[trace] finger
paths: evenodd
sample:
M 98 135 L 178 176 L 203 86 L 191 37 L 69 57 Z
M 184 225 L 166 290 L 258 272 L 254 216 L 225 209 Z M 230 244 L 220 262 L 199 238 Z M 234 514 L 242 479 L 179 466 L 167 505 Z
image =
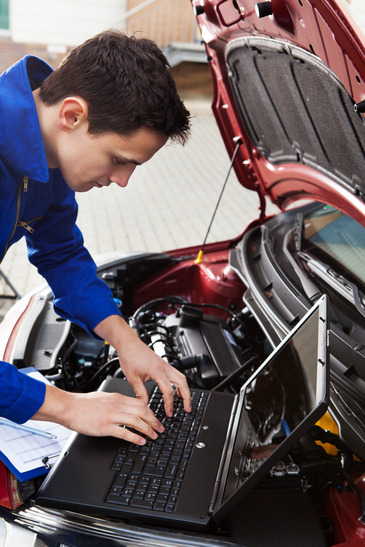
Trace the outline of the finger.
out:
M 171 379 L 172 384 L 176 386 L 178 396 L 182 398 L 184 402 L 184 410 L 189 413 L 191 410 L 191 396 L 189 387 L 186 380 L 186 377 L 180 373 L 175 369 L 176 375 L 175 373 Z
M 144 384 L 138 375 L 134 377 L 129 379 L 128 377 L 129 382 L 133 388 L 136 396 L 138 400 L 142 401 L 143 403 L 147 405 L 149 401 L 149 399 L 147 391 Z
M 138 434 L 139 433 L 129 430 L 127 427 L 118 425 L 114 426 L 111 432 L 111 435 L 115 437 L 132 443 L 137 445 L 141 445 L 142 446 L 146 444 L 146 439 Z
M 173 405 L 174 389 L 167 377 L 158 379 L 158 384 L 163 396 L 165 411 L 166 415 L 170 418 L 173 414 Z
M 156 438 L 154 434 L 155 432 L 162 433 L 164 430 L 164 428 L 153 412 L 146 404 L 141 401 L 134 399 L 130 399 L 133 401 L 133 405 L 130 406 L 128 415 L 123 417 L 123 421 L 120 422 L 129 427 L 130 426 L 142 432 L 152 438 Z
M 148 437 L 155 441 L 158 437 L 158 435 L 154 428 L 149 425 L 141 418 L 137 416 L 125 416 L 126 419 L 121 419 L 121 423 L 117 424 L 113 427 L 113 433 L 116 436 L 137 444 L 146 444 L 141 440 L 145 441 L 145 437 Z M 158 422 L 154 417 L 154 421 L 158 424 Z
M 183 399 L 184 403 L 184 410 L 188 413 L 190 413 L 192 409 L 191 398 L 191 396 L 189 388 L 187 384 L 177 388 L 177 393 L 179 397 Z

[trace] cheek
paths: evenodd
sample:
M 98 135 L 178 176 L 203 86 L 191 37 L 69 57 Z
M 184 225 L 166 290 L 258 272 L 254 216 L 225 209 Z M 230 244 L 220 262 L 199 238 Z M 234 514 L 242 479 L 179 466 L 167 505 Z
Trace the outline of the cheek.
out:
M 68 149 L 68 154 L 63 156 L 63 165 L 61 170 L 65 178 L 75 182 L 92 181 L 102 178 L 105 178 L 107 171 L 107 160 L 99 150 L 92 145 L 94 144 L 73 141 L 73 147 Z
M 99 171 L 97 165 L 94 161 L 90 161 L 84 157 L 77 157 L 68 168 L 70 173 L 72 173 L 73 177 L 78 179 L 82 181 L 83 180 L 94 180 L 99 175 Z
M 63 169 L 61 169 L 62 174 L 68 185 L 75 191 L 80 191 L 80 185 L 94 179 L 93 173 L 90 170 L 88 162 L 85 162 L 75 157 L 65 165 Z
M 88 173 L 94 176 L 101 176 L 105 174 L 110 168 L 110 160 L 109 162 L 104 158 L 90 150 L 88 153 L 84 154 L 77 160 L 77 165 L 74 167 L 81 173 L 87 174 Z

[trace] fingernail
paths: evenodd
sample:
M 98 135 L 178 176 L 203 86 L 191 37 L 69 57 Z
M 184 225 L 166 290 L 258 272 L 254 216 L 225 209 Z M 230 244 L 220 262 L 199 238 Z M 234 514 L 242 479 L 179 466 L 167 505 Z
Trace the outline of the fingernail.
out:
M 146 443 L 146 439 L 142 438 L 140 440 L 140 445 L 145 445 Z

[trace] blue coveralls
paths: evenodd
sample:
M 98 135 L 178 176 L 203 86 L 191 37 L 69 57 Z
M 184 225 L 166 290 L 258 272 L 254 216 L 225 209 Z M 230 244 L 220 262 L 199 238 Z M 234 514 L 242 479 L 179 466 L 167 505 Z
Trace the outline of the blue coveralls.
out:
M 25 235 L 27 243 L 29 260 L 37 267 L 39 272 L 47 281 L 53 291 L 55 311 L 60 315 L 75 322 L 90 332 L 106 317 L 120 312 L 107 285 L 96 276 L 96 266 L 83 244 L 82 234 L 76 225 L 77 209 L 75 194 L 66 184 L 59 169 L 48 169 L 35 103 L 32 92 L 53 70 L 42 60 L 32 56 L 26 56 L 0 76 L 0 262 L 10 246 Z M 20 423 L 25 421 L 34 415 L 43 403 L 45 394 L 45 385 L 19 372 L 13 365 L 0 361 L 0 415 Z

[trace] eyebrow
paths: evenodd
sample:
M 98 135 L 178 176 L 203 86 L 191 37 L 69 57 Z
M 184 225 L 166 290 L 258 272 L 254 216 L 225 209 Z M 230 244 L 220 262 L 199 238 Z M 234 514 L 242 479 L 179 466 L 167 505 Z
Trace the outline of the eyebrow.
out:
M 131 163 L 137 166 L 143 165 L 142 164 L 142 163 L 135 160 L 131 158 L 127 158 L 123 156 L 116 154 L 115 156 L 119 159 L 124 162 Z

